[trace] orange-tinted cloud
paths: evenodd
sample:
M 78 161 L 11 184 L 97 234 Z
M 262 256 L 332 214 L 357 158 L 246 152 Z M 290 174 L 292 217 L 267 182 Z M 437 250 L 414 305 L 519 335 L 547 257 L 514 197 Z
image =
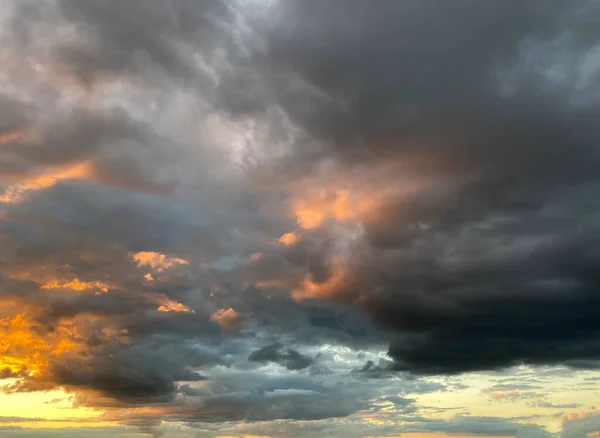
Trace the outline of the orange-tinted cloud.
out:
M 76 278 L 74 280 L 66 281 L 56 281 L 56 280 L 48 282 L 42 285 L 40 289 L 67 289 L 77 291 L 96 290 L 104 293 L 108 292 L 110 286 L 104 282 L 96 281 L 83 282 Z
M 212 314 L 211 319 L 212 320 L 218 323 L 221 327 L 229 329 L 240 327 L 246 323 L 248 319 L 247 315 L 238 312 L 232 308 L 228 308 L 226 309 L 221 309 Z
M 171 268 L 177 265 L 186 265 L 190 263 L 183 259 L 169 256 L 155 252 L 151 252 L 141 251 L 143 252 L 138 252 L 131 255 L 133 259 L 137 264 L 138 267 L 142 267 L 147 266 L 159 272 L 164 272 L 164 270 Z
M 30 130 L 27 128 L 23 128 L 15 130 L 6 132 L 0 132 L 0 144 L 6 144 L 16 142 L 23 142 L 28 138 L 30 134 Z
M 298 242 L 299 238 L 297 234 L 292 232 L 289 232 L 284 234 L 277 240 L 281 243 L 286 246 L 290 246 Z
M 567 414 L 562 417 L 562 422 L 565 423 L 571 421 L 581 420 L 592 416 L 600 415 L 600 410 L 592 412 L 586 412 L 582 411 L 577 413 L 573 412 Z
M 300 301 L 306 299 L 333 299 L 342 291 L 345 274 L 344 268 L 340 267 L 333 272 L 325 282 L 320 283 L 315 281 L 308 276 L 303 281 L 299 286 L 295 287 L 292 291 L 292 296 L 295 300 Z
M 323 191 L 300 198 L 294 201 L 292 205 L 292 211 L 295 216 L 300 227 L 304 229 L 313 229 L 319 227 L 322 223 L 328 219 L 334 219 L 338 221 L 349 221 L 356 220 L 360 221 L 366 219 L 381 201 L 377 193 L 367 193 L 355 192 L 345 189 L 335 189 L 332 191 Z
M 0 194 L 0 202 L 11 203 L 21 202 L 28 194 L 51 187 L 63 180 L 85 180 L 90 178 L 90 161 L 85 161 L 75 164 L 71 164 L 61 167 L 47 169 L 37 175 L 25 178 L 12 184 Z
M 0 369 L 7 368 L 16 373 L 25 370 L 28 375 L 41 376 L 48 372 L 49 360 L 65 354 L 78 351 L 81 347 L 76 341 L 76 334 L 71 326 L 61 325 L 53 332 L 40 334 L 35 323 L 24 314 L 20 314 L 13 317 L 0 320 L 2 335 L 0 339 Z
M 291 187 L 290 214 L 294 216 L 300 229 L 283 233 L 277 241 L 285 246 L 293 246 L 301 240 L 301 233 L 309 234 L 319 227 L 327 228 L 326 239 L 334 250 L 326 264 L 331 271 L 327 281 L 318 282 L 308 273 L 300 283 L 291 286 L 291 293 L 294 299 L 332 299 L 344 293 L 344 284 L 351 269 L 349 265 L 352 245 L 359 240 L 364 226 L 385 220 L 386 208 L 389 204 L 394 204 L 429 187 L 433 183 L 425 178 L 417 177 L 403 170 L 396 162 L 384 162 L 370 163 L 353 172 L 339 169 L 314 176 Z M 257 286 L 280 286 L 289 282 L 279 281 L 257 282 Z
M 300 183 L 292 187 L 292 194 L 291 213 L 296 217 L 298 225 L 304 229 L 313 229 L 318 227 L 328 220 L 343 222 L 355 221 L 365 223 L 376 219 L 382 206 L 388 202 L 397 200 L 418 192 L 431 185 L 432 181 L 422 177 L 418 177 L 407 171 L 392 160 L 385 162 L 369 163 L 356 172 L 350 172 L 346 170 L 339 170 L 312 176 L 310 180 L 304 180 Z
M 193 309 L 183 304 L 169 299 L 165 297 L 157 300 L 160 305 L 157 310 L 161 312 L 177 312 L 194 313 Z

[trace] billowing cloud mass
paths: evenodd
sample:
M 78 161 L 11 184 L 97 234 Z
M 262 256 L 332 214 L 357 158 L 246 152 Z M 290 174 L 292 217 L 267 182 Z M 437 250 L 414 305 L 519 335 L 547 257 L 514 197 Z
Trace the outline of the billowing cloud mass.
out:
M 547 426 L 563 418 L 562 436 L 575 438 L 599 431 L 597 410 L 590 397 L 599 390 L 594 372 L 600 367 L 600 86 L 600 11 L 597 1 L 513 0 L 127 0 L 9 0 L 0 5 L 0 381 L 4 398 L 64 390 L 72 406 L 96 413 L 92 420 L 104 427 L 126 427 L 157 436 L 397 436 L 403 433 L 535 437 L 551 435 Z M 39 424 L 38 414 L 0 418 L 13 436 L 29 436 L 21 424 Z M 494 407 L 488 414 L 464 403 L 468 396 L 492 406 L 513 406 L 513 413 Z M 569 378 L 570 397 L 552 383 L 562 373 Z

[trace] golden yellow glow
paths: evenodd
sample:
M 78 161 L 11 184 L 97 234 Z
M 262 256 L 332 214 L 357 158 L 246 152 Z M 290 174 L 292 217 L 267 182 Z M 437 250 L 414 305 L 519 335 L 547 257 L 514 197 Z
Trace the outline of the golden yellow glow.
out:
M 194 313 L 193 309 L 190 308 L 181 303 L 165 298 L 161 300 L 160 299 L 161 303 L 157 310 L 163 312 L 177 312 Z
M 78 279 L 74 279 L 74 280 L 62 282 L 54 280 L 46 283 L 41 286 L 42 289 L 70 289 L 76 291 L 83 291 L 92 289 L 96 289 L 106 293 L 108 292 L 110 286 L 105 283 L 97 281 L 87 282 L 83 282 Z
M 297 235 L 297 234 L 290 232 L 282 235 L 278 240 L 281 243 L 286 246 L 290 246 L 296 243 L 299 239 Z
M 71 339 L 72 333 L 68 326 L 59 326 L 53 333 L 42 336 L 34 329 L 34 325 L 23 315 L 17 315 L 12 318 L 7 318 L 0 320 L 0 326 L 2 333 L 0 340 L 0 369 L 8 368 L 14 373 L 24 370 L 34 375 L 42 374 L 47 370 L 49 357 L 62 355 L 68 352 L 76 351 L 80 346 Z
M 101 424 L 90 423 L 87 421 L 92 421 L 97 419 L 99 414 L 96 410 L 79 406 L 73 406 L 73 399 L 71 395 L 62 389 L 41 392 L 27 393 L 18 393 L 4 394 L 0 392 L 0 406 L 2 406 L 2 417 L 41 418 L 51 420 L 47 422 L 20 422 L 15 426 L 36 428 L 43 427 L 60 427 L 73 426 L 73 424 L 83 425 L 85 419 L 85 427 L 91 427 Z M 62 419 L 69 420 L 68 424 L 61 422 L 53 423 L 53 421 Z M 108 424 L 104 423 L 100 425 L 106 426 Z M 10 424 L 3 423 L 5 426 Z
M 136 262 L 138 267 L 142 267 L 147 266 L 159 272 L 164 272 L 164 270 L 171 268 L 177 265 L 188 265 L 189 261 L 179 258 L 171 257 L 160 253 L 143 251 L 131 254 L 132 258 Z
M 64 390 L 59 388 L 52 373 L 52 363 L 63 360 L 67 357 L 74 357 L 90 348 L 85 341 L 89 338 L 89 328 L 93 329 L 102 337 L 109 337 L 122 342 L 128 342 L 127 332 L 115 327 L 103 327 L 99 324 L 105 323 L 104 317 L 91 315 L 81 315 L 74 317 L 62 317 L 50 332 L 36 322 L 36 309 L 26 309 L 16 315 L 17 303 L 7 306 L 3 306 L 4 314 L 14 313 L 9 317 L 0 319 L 0 371 L 8 369 L 14 376 L 0 381 L 0 406 L 2 406 L 2 416 L 20 418 L 14 425 L 25 428 L 56 428 L 81 426 L 90 427 L 111 425 L 98 416 L 102 411 L 73 404 L 74 398 Z M 58 282 L 46 284 L 45 289 L 68 287 L 73 290 L 86 290 L 87 284 L 74 280 L 70 282 Z M 12 423 L 3 422 L 9 427 Z
M 15 373 L 24 368 L 31 372 L 38 372 L 48 364 L 41 358 L 50 348 L 46 342 L 40 337 L 33 334 L 28 323 L 21 314 L 11 319 L 2 319 L 0 322 L 2 329 L 2 336 L 0 339 L 0 368 L 8 368 Z

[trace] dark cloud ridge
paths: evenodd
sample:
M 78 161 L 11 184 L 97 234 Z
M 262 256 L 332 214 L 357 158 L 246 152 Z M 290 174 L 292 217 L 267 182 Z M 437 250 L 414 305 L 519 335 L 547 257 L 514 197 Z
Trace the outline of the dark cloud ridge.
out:
M 501 94 L 498 72 L 521 67 L 525 41 L 558 39 L 567 31 L 589 48 L 599 41 L 579 15 L 587 2 L 568 4 L 557 2 L 397 2 L 381 0 L 376 8 L 359 1 L 340 6 L 333 2 L 281 1 L 263 35 L 267 54 L 246 60 L 222 82 L 222 104 L 239 117 L 249 117 L 274 105 L 283 108 L 289 119 L 322 145 L 317 158 L 330 157 L 358 168 L 370 162 L 398 160 L 398 172 L 409 170 L 436 182 L 430 188 L 384 208 L 380 219 L 366 225 L 365 238 L 354 256 L 353 274 L 339 294 L 339 300 L 357 303 L 383 325 L 397 329 L 400 335 L 388 352 L 396 361 L 394 368 L 422 373 L 450 373 L 511 366 L 521 363 L 540 364 L 550 363 L 589 364 L 600 358 L 596 345 L 599 337 L 597 265 L 600 261 L 594 249 L 599 230 L 592 223 L 600 212 L 592 194 L 597 189 L 600 133 L 592 121 L 600 108 L 594 104 L 579 108 L 570 102 L 568 90 L 543 84 L 543 77 L 528 83 L 527 78 L 540 72 L 522 72 L 516 89 L 511 96 Z M 300 136 L 285 159 L 290 166 L 305 167 L 307 145 Z M 255 81 L 270 81 L 255 88 L 268 90 L 245 101 L 243 90 Z M 299 92 L 290 85 L 297 78 L 310 86 Z M 248 63 L 263 74 L 248 76 Z M 411 232 L 412 224 L 424 224 L 426 228 Z

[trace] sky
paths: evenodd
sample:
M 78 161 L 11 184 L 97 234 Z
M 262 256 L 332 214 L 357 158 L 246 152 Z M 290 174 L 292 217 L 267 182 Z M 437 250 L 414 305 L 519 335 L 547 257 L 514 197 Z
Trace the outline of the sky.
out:
M 486 438 L 592 438 L 600 435 L 600 44 L 600 1 L 590 0 L 3 0 L 0 4 L 0 435 L 4 438 L 315 438 L 319 437 Z

